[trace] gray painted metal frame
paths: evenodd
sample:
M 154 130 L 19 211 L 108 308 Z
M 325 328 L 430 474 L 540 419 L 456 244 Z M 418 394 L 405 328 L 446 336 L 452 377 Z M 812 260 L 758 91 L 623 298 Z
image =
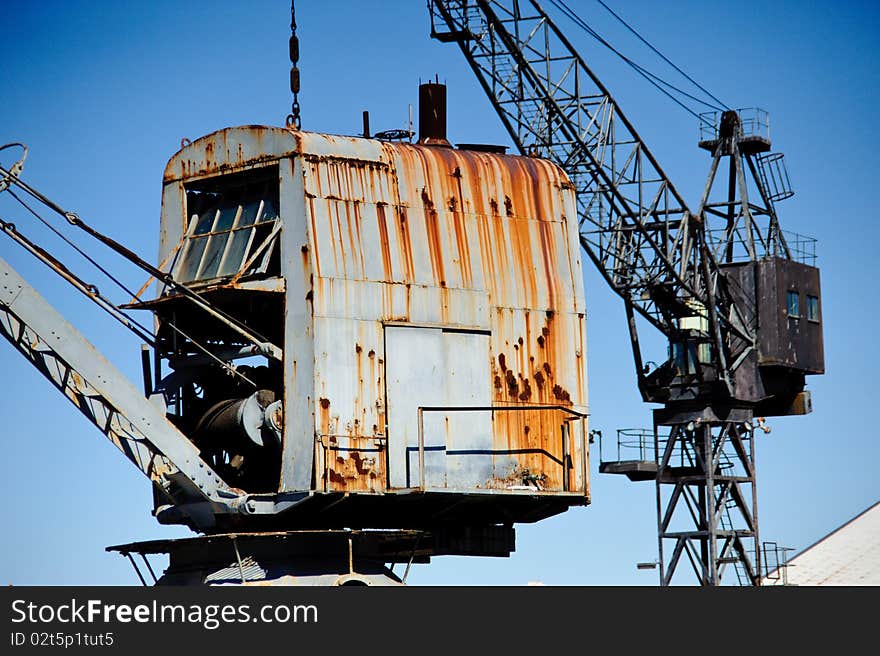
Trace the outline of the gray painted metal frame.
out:
M 0 333 L 56 387 L 137 467 L 186 513 L 196 528 L 210 528 L 214 514 L 235 513 L 243 497 L 241 492 L 226 485 L 201 459 L 195 446 L 166 419 L 162 411 L 154 405 L 74 327 L 68 322 L 6 262 L 0 258 Z

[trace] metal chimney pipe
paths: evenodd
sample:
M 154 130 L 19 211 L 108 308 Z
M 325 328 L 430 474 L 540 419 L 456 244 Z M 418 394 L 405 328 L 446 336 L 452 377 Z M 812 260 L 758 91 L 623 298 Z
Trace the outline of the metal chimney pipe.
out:
M 446 85 L 438 82 L 428 82 L 419 85 L 419 144 L 437 146 L 452 147 L 446 137 Z

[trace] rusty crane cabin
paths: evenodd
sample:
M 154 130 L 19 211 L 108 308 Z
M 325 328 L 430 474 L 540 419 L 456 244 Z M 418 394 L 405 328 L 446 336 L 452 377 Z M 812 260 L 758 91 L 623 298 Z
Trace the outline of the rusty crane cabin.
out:
M 302 493 L 296 508 L 303 524 L 416 526 L 442 519 L 483 523 L 533 521 L 589 502 L 585 314 L 574 191 L 563 170 L 548 161 L 491 152 L 318 134 L 273 127 L 248 126 L 221 130 L 184 146 L 168 163 L 164 178 L 159 256 L 164 268 L 283 350 L 282 362 L 235 359 L 238 368 L 272 399 L 283 400 L 282 440 L 276 448 L 241 450 L 198 443 L 199 419 L 216 400 L 246 396 L 254 391 L 210 362 L 184 338 L 163 326 L 171 318 L 188 334 L 226 353 L 253 354 L 237 336 L 166 291 L 149 304 L 158 309 L 161 355 L 175 370 L 162 383 L 171 419 L 210 456 L 212 465 L 229 483 L 250 493 Z

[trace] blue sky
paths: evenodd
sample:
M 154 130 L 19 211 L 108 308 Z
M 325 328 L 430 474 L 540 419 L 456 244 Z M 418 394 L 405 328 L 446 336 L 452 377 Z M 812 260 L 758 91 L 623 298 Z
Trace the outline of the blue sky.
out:
M 763 539 L 803 548 L 880 498 L 874 465 L 880 457 L 870 418 L 875 402 L 878 315 L 876 247 L 880 240 L 875 213 L 880 8 L 873 2 L 614 2 L 610 3 L 667 55 L 732 107 L 759 106 L 770 111 L 774 149 L 785 153 L 796 195 L 779 206 L 783 228 L 818 237 L 822 279 L 827 375 L 808 380 L 816 411 L 809 417 L 773 420 L 772 433 L 758 440 L 759 512 Z M 286 1 L 246 2 L 31 2 L 6 5 L 0 31 L 0 142 L 25 141 L 31 148 L 24 179 L 149 259 L 156 253 L 162 170 L 184 137 L 192 139 L 229 125 L 282 123 L 289 109 L 287 43 L 290 10 Z M 159 526 L 151 516 L 148 482 L 6 343 L 0 344 L 1 496 L 0 584 L 136 584 L 126 562 L 102 550 L 107 544 L 186 535 L 183 529 Z M 456 47 L 429 40 L 425 2 L 298 1 L 304 129 L 351 135 L 360 131 L 362 109 L 370 109 L 374 130 L 405 126 L 408 104 L 417 102 L 417 82 L 438 75 L 449 84 L 449 134 L 452 141 L 510 143 L 507 136 Z M 654 487 L 599 474 L 594 453 L 592 505 L 518 530 L 517 552 L 509 559 L 437 558 L 431 565 L 414 567 L 409 580 L 416 584 L 525 584 L 655 584 L 656 573 L 636 571 L 635 563 L 656 557 Z M 707 172 L 708 156 L 696 147 L 697 122 L 600 49 L 565 19 L 558 22 L 618 101 L 686 200 L 696 206 Z M 585 270 L 592 424 L 609 436 L 616 428 L 649 425 L 651 415 L 636 393 L 622 306 L 592 269 Z M 138 344 L 18 251 L 9 240 L 0 240 L 0 256 L 11 262 L 123 370 L 138 381 Z M 571 0 L 570 5 L 622 50 L 654 70 L 661 67 L 592 0 Z M 0 197 L 0 216 L 55 247 L 6 197 Z M 137 288 L 143 276 L 119 263 L 113 268 Z

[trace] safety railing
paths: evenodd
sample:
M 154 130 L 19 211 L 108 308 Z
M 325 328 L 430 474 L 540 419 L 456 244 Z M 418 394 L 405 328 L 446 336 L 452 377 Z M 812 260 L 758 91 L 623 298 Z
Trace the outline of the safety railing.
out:
M 789 562 L 791 552 L 795 550 L 794 548 L 782 546 L 775 542 L 765 541 L 762 545 L 763 580 L 765 585 L 789 585 L 788 576 L 788 569 L 791 565 Z
M 763 187 L 768 199 L 774 203 L 792 197 L 794 193 L 785 162 L 784 153 L 767 153 L 757 158 L 759 176 Z
M 658 443 L 655 447 L 654 432 L 649 429 L 637 428 L 617 429 L 616 452 L 616 460 L 605 460 L 605 448 L 601 433 L 599 433 L 599 449 L 600 463 L 611 462 L 641 461 L 648 462 L 660 462 L 657 450 L 659 446 L 659 453 L 663 454 L 668 438 L 668 434 L 658 434 Z M 680 441 L 676 446 L 676 455 L 684 457 L 683 446 Z
M 616 456 L 616 462 L 631 460 L 648 461 L 657 462 L 653 431 L 646 429 L 619 429 L 617 433 Z M 604 455 L 603 437 L 599 434 L 600 463 L 606 462 Z
M 787 230 L 782 232 L 792 260 L 815 267 L 817 257 L 817 239 L 806 235 Z M 719 228 L 706 231 L 706 240 L 720 258 L 723 256 L 725 262 L 728 261 L 728 252 L 726 247 L 729 239 L 727 230 L 723 228 Z M 733 247 L 729 252 L 729 262 L 745 262 L 751 259 L 742 230 L 736 230 L 730 237 Z M 765 249 L 761 243 L 755 242 L 758 257 L 783 256 L 784 251 L 780 243 L 769 244 Z
M 601 433 L 598 432 L 600 464 L 605 463 L 638 461 L 659 463 L 661 458 L 665 453 L 670 433 L 658 433 L 656 447 L 653 430 L 641 428 L 629 428 L 627 429 L 618 429 L 616 443 L 613 453 L 617 459 L 606 459 L 606 448 Z M 692 467 L 696 465 L 696 457 L 694 453 L 693 446 L 687 439 L 677 439 L 669 458 L 669 466 Z M 735 465 L 726 451 L 722 450 L 718 455 L 718 467 L 723 471 L 732 469 Z M 746 435 L 741 438 L 747 442 L 751 437 Z
M 753 107 L 751 108 L 740 108 L 735 110 L 739 116 L 744 137 L 759 137 L 770 141 L 770 128 L 769 113 L 761 108 Z M 700 141 L 713 141 L 718 139 L 720 123 L 722 112 L 716 111 L 710 111 L 699 114 L 700 136 Z
M 574 411 L 571 407 L 554 405 L 517 405 L 513 406 L 422 406 L 418 408 L 418 473 L 419 489 L 427 491 L 425 455 L 426 451 L 425 415 L 431 413 L 492 413 L 493 421 L 497 413 L 557 412 L 567 417 L 560 421 L 561 431 L 558 456 L 540 449 L 545 457 L 558 464 L 562 469 L 561 490 L 550 490 L 560 492 L 581 492 L 585 490 L 585 485 L 588 478 L 588 446 L 586 442 L 586 432 L 584 422 L 589 415 Z M 580 459 L 581 479 L 584 487 L 580 490 L 572 490 L 570 472 L 574 465 L 572 458 L 574 452 L 573 433 L 570 426 L 574 422 L 581 422 L 580 443 L 581 455 Z M 484 455 L 493 455 L 507 451 L 493 449 L 479 452 Z M 532 451 L 525 448 L 517 451 Z
M 789 559 L 790 552 L 795 550 L 790 547 L 783 547 L 772 541 L 763 541 L 759 549 L 753 548 L 743 549 L 752 566 L 756 561 L 756 556 L 760 551 L 761 559 L 760 577 L 762 586 L 784 586 L 789 585 L 788 577 Z M 741 559 L 735 556 L 722 560 L 722 566 L 731 565 L 734 571 L 738 585 L 751 585 L 752 583 Z M 725 526 L 725 530 L 734 530 Z
M 782 231 L 791 252 L 793 259 L 801 263 L 815 266 L 817 257 L 817 239 L 791 231 Z

